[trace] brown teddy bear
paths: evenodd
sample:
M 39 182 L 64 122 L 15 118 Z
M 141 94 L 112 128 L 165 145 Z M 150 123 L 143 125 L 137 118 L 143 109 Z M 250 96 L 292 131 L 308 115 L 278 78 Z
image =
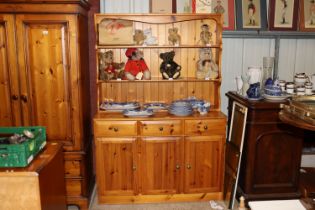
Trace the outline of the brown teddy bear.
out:
M 218 78 L 219 73 L 219 69 L 217 64 L 213 61 L 212 57 L 212 53 L 211 49 L 207 48 L 203 48 L 199 50 L 199 59 L 197 63 L 197 67 L 196 76 L 197 79 L 214 79 Z
M 210 31 L 209 25 L 207 24 L 203 24 L 201 27 L 200 40 L 203 46 L 204 45 L 208 45 L 212 43 L 211 39 L 212 35 L 212 33 Z
M 99 79 L 102 80 L 121 79 L 122 79 L 124 75 L 123 68 L 125 64 L 124 62 L 118 63 L 114 62 L 114 55 L 112 50 L 104 52 L 100 52 L 98 53 L 99 63 Z
M 179 45 L 180 43 L 181 38 L 179 34 L 178 33 L 178 28 L 170 28 L 168 31 L 169 34 L 168 39 L 169 43 L 172 45 Z
M 146 39 L 146 36 L 145 36 L 143 31 L 138 29 L 137 30 L 136 28 L 135 33 L 133 37 L 134 42 L 135 40 L 136 45 L 141 45 L 143 44 L 145 39 Z

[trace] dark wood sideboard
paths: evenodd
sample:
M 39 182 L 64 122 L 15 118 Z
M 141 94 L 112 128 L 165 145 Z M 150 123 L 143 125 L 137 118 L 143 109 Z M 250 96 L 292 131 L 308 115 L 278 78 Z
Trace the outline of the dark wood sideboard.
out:
M 247 107 L 248 111 L 244 141 L 244 145 L 240 172 L 238 193 L 243 195 L 248 200 L 285 199 L 294 198 L 298 198 L 302 195 L 299 190 L 299 172 L 301 161 L 301 157 L 303 145 L 303 131 L 287 124 L 282 123 L 279 119 L 278 114 L 280 110 L 280 106 L 281 102 L 270 102 L 265 100 L 255 101 L 251 101 L 242 96 L 234 92 L 229 92 L 225 95 L 229 98 L 228 109 L 229 122 L 230 121 L 233 102 L 237 102 Z

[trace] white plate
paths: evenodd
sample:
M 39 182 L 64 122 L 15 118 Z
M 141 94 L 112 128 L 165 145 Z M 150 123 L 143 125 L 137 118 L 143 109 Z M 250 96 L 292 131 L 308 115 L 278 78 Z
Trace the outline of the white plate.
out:
M 266 100 L 275 101 L 282 101 L 290 97 L 290 95 L 286 95 L 276 96 L 271 95 L 263 94 L 263 96 Z
M 139 110 L 141 111 L 135 110 L 126 110 L 122 113 L 126 116 L 129 117 L 148 117 L 154 114 L 153 111 L 145 110 Z

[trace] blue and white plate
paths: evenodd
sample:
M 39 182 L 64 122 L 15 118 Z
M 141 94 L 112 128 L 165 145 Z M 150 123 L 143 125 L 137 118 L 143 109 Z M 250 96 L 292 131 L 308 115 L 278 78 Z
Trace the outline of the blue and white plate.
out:
M 123 111 L 124 116 L 131 117 L 148 117 L 153 115 L 154 114 L 152 110 L 127 110 Z
M 133 110 L 141 108 L 138 102 L 102 102 L 100 106 L 100 109 L 103 110 L 117 112 L 121 112 L 125 110 Z
M 168 105 L 164 103 L 161 103 L 157 102 L 155 103 L 148 103 L 144 104 L 144 108 L 147 109 L 149 109 L 155 111 L 162 110 L 166 110 L 168 107 Z

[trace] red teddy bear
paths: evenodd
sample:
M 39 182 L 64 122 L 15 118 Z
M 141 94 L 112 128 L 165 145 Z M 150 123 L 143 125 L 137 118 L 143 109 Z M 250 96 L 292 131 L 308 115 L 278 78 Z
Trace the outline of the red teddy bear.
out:
M 129 80 L 135 80 L 135 79 L 139 80 L 143 79 L 148 80 L 151 78 L 151 75 L 149 70 L 143 58 L 143 53 L 136 48 L 128 48 L 125 54 L 128 58 L 128 60 L 125 66 L 125 77 Z

